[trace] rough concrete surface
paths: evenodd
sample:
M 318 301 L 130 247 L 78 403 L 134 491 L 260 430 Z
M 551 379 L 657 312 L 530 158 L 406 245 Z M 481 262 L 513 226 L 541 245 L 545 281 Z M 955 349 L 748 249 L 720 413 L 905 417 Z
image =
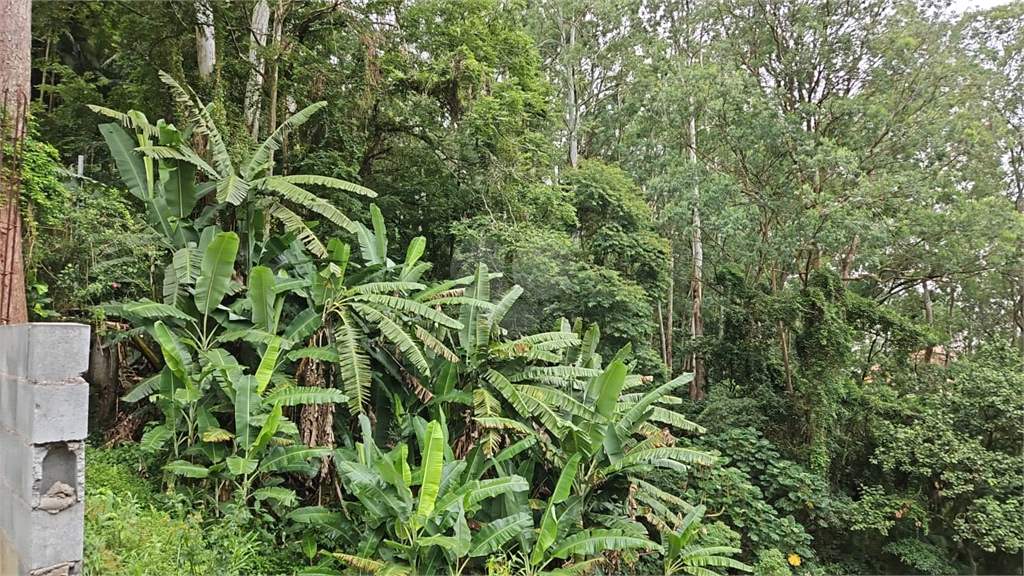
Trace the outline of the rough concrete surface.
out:
M 0 576 L 76 576 L 80 574 L 83 551 L 84 501 L 84 441 L 87 435 L 88 407 L 88 384 L 80 377 L 88 367 L 90 328 L 86 325 L 66 323 L 0 326 Z

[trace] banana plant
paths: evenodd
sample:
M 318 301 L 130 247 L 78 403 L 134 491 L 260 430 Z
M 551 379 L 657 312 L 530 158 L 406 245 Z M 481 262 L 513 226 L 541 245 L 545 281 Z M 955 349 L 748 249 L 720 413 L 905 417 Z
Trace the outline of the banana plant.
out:
M 617 359 L 591 384 L 601 392 L 591 396 L 596 403 L 595 417 L 590 422 L 578 421 L 578 426 L 586 432 L 567 436 L 553 451 L 581 456 L 579 488 L 587 516 L 596 520 L 610 520 L 609 516 L 626 513 L 631 517 L 641 516 L 658 531 L 670 530 L 692 506 L 682 499 L 645 480 L 647 473 L 656 468 L 685 472 L 693 465 L 711 465 L 717 460 L 712 454 L 674 445 L 676 441 L 666 428 L 656 428 L 649 423 L 657 402 L 671 401 L 673 390 L 686 385 L 692 376 L 685 375 L 642 394 L 619 394 L 625 374 L 624 365 Z M 688 422 L 680 416 L 667 417 L 681 424 Z
M 157 375 L 139 384 L 124 398 L 130 402 L 150 397 L 164 413 L 164 422 L 145 432 L 141 447 L 150 452 L 166 452 L 169 462 L 165 468 L 173 481 L 179 477 L 231 484 L 242 502 L 272 498 L 283 504 L 296 504 L 294 493 L 275 485 L 274 474 L 285 472 L 312 472 L 316 465 L 307 460 L 328 455 L 329 449 L 297 446 L 297 427 L 283 415 L 283 408 L 303 404 L 346 402 L 342 391 L 296 386 L 280 372 L 282 352 L 307 335 L 310 326 L 300 317 L 292 321 L 282 336 L 277 335 L 284 300 L 290 284 L 261 266 L 254 269 L 245 298 L 227 298 L 240 287 L 234 287 L 232 277 L 238 245 L 238 235 L 208 227 L 201 236 L 202 257 L 195 269 L 184 264 L 180 274 L 189 277 L 179 285 L 183 296 L 172 304 L 144 301 L 108 307 L 109 311 L 130 319 L 158 343 L 165 364 Z M 257 336 L 253 339 L 258 360 L 247 367 L 223 346 L 240 332 Z
M 563 476 L 571 466 L 576 489 L 572 508 L 598 525 L 613 526 L 627 534 L 646 537 L 649 531 L 631 517 L 622 519 L 632 502 L 637 505 L 637 512 L 659 531 L 670 530 L 691 507 L 687 502 L 644 480 L 646 473 L 656 467 L 685 472 L 691 464 L 706 465 L 714 462 L 713 455 L 674 445 L 676 440 L 669 432 L 670 428 L 692 433 L 704 431 L 672 408 L 683 403 L 673 392 L 686 387 L 693 375 L 687 374 L 642 393 L 635 391 L 649 385 L 650 380 L 631 372 L 626 362 L 630 351 L 628 347 L 620 351 L 604 369 L 596 351 L 600 333 L 595 324 L 584 333 L 579 322 L 572 328 L 562 319 L 556 326 L 556 332 L 577 335 L 576 339 L 563 338 L 568 345 L 539 351 L 552 356 L 533 359 L 508 376 L 508 388 L 546 400 L 551 410 L 563 423 L 560 428 L 543 427 L 543 435 L 523 426 L 510 429 L 523 438 L 495 457 L 483 450 L 470 452 L 471 469 L 483 471 L 497 465 L 515 447 L 505 468 L 530 479 L 532 484 L 549 484 L 543 479 L 544 470 L 562 470 Z M 503 401 L 483 404 L 498 413 L 509 396 L 499 396 Z M 517 424 L 525 416 L 520 413 L 515 415 Z M 543 467 L 534 466 L 535 458 L 543 463 Z
M 91 105 L 93 110 L 119 119 L 125 127 L 134 128 L 134 138 L 118 123 L 100 124 L 99 129 L 106 142 L 128 192 L 142 202 L 145 209 L 145 219 L 167 246 L 176 249 L 182 248 L 189 242 L 198 242 L 198 234 L 190 216 L 201 196 L 214 188 L 209 184 L 196 186 L 196 166 L 176 158 L 155 159 L 141 154 L 136 150 L 153 146 L 172 147 L 178 146 L 191 135 L 196 126 L 190 125 L 182 131 L 161 119 L 154 126 L 141 112 L 133 111 L 123 114 Z M 206 210 L 204 220 L 211 213 Z
M 146 205 L 148 218 L 176 249 L 182 249 L 189 240 L 195 242 L 194 229 L 210 223 L 215 215 L 229 209 L 241 218 L 243 277 L 260 262 L 271 237 L 265 234 L 268 220 L 278 221 L 288 233 L 294 234 L 311 253 L 318 257 L 327 257 L 327 248 L 294 208 L 310 211 L 353 234 L 359 232 L 356 224 L 329 202 L 307 191 L 304 186 L 320 186 L 368 197 L 377 196 L 372 190 L 350 182 L 324 176 L 303 174 L 287 175 L 273 174 L 272 154 L 279 148 L 286 132 L 303 124 L 315 113 L 326 106 L 326 102 L 317 102 L 292 115 L 236 165 L 222 134 L 213 119 L 212 106 L 203 104 L 191 89 L 182 86 L 168 74 L 161 71 L 159 75 L 177 101 L 189 114 L 189 127 L 181 133 L 162 120 L 153 126 L 138 110 L 123 113 L 99 106 L 89 106 L 93 111 L 116 119 L 124 126 L 136 130 L 135 141 L 118 124 L 104 124 L 101 129 L 128 190 Z M 209 154 L 208 160 L 187 145 L 186 140 L 193 132 L 204 137 Z M 189 218 L 198 200 L 214 192 L 216 203 L 208 207 L 193 221 Z M 197 186 L 194 181 L 199 173 L 210 182 Z M 159 165 L 159 179 L 152 168 L 154 159 Z
M 701 531 L 700 523 L 707 509 L 702 505 L 693 508 L 676 530 L 663 532 L 663 540 L 664 554 L 663 559 L 664 575 L 669 576 L 685 573 L 695 576 L 718 576 L 718 573 L 707 567 L 727 568 L 744 572 L 753 572 L 752 567 L 730 557 L 740 553 L 741 549 L 725 546 L 703 546 L 698 542 Z
M 381 214 L 377 205 L 371 205 L 373 231 L 358 223 L 359 256 L 354 255 L 350 245 L 337 239 L 328 242 L 328 257 L 319 264 L 310 260 L 295 263 L 309 281 L 308 307 L 322 310 L 323 329 L 330 332 L 331 344 L 295 353 L 295 357 L 304 354 L 330 359 L 338 364 L 342 387 L 349 398 L 349 411 L 354 414 L 364 413 L 370 403 L 374 373 L 371 369 L 372 360 L 402 386 L 424 401 L 430 393 L 419 383 L 432 375 L 428 353 L 457 361 L 458 357 L 432 334 L 439 327 L 458 331 L 463 325 L 437 308 L 445 301 L 423 302 L 415 297 L 429 288 L 418 279 L 430 266 L 420 261 L 426 240 L 417 237 L 408 246 L 404 262 L 397 264 L 387 257 L 387 241 Z
M 641 548 L 659 550 L 661 546 L 647 538 L 644 528 L 638 524 L 628 525 L 624 528 L 583 528 L 583 499 L 574 488 L 582 458 L 582 454 L 575 454 L 565 465 L 544 510 L 535 542 L 531 545 L 528 560 L 523 567 L 526 574 L 547 573 L 546 568 L 555 562 L 573 559 L 572 568 L 556 568 L 548 573 L 577 573 L 591 569 L 604 558 L 604 551 L 618 551 Z
M 530 487 L 522 477 L 511 476 L 482 480 L 467 480 L 464 475 L 466 462 L 452 458 L 442 423 L 438 421 L 420 421 L 418 427 L 420 451 L 418 466 L 411 465 L 408 444 L 399 444 L 387 453 L 381 451 L 373 440 L 368 418 L 360 414 L 359 419 L 363 432 L 363 442 L 357 443 L 354 455 L 336 451 L 334 462 L 343 486 L 352 494 L 366 512 L 368 532 L 359 545 L 355 554 L 336 552 L 332 556 L 364 573 L 381 574 L 459 574 L 472 562 L 495 552 L 519 534 L 531 530 L 533 523 L 528 508 L 501 517 L 490 517 L 480 512 L 486 501 L 508 494 L 523 493 Z M 306 508 L 293 511 L 291 518 L 298 520 L 322 521 L 322 510 Z M 481 526 L 476 530 L 470 529 L 470 523 Z
M 514 286 L 495 302 L 491 302 L 490 281 L 495 275 L 490 274 L 486 265 L 481 264 L 466 288 L 459 315 L 462 328 L 456 332 L 441 336 L 453 340 L 453 348 L 462 361 L 456 365 L 442 361 L 432 388 L 437 403 L 456 403 L 472 408 L 472 417 L 462 427 L 459 454 L 466 454 L 474 448 L 466 439 L 483 446 L 486 456 L 495 454 L 507 433 L 519 436 L 533 433 L 532 422 L 554 436 L 562 436 L 576 427 L 568 416 L 588 411 L 580 403 L 552 384 L 572 376 L 577 368 L 558 365 L 567 350 L 580 344 L 578 335 L 567 331 L 551 331 L 510 339 L 500 324 L 523 291 L 519 285 Z M 444 290 L 455 285 L 454 281 L 435 289 Z

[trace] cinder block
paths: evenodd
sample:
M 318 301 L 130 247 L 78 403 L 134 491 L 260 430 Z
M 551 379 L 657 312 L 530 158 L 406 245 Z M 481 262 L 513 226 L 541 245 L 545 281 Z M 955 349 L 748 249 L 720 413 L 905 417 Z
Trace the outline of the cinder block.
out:
M 88 408 L 88 385 L 81 377 L 88 367 L 90 327 L 80 324 L 55 323 L 0 326 L 0 576 L 22 574 L 63 564 L 72 566 L 70 573 L 80 574 L 83 551 L 84 500 L 84 439 L 87 434 Z M 42 502 L 41 496 L 58 482 L 71 486 L 75 491 L 56 492 Z M 50 510 L 39 509 L 41 503 Z
M 18 553 L 14 540 L 4 533 L 0 533 L 0 576 L 22 576 L 28 572 Z
M 15 528 L 12 534 L 8 534 L 8 539 L 12 542 L 21 559 L 28 567 L 30 559 L 26 556 L 32 547 L 32 536 L 33 528 L 31 524 L 31 509 L 23 502 L 16 498 L 12 502 L 12 517 Z
M 14 460 L 14 454 L 9 452 L 10 448 L 9 445 L 14 442 L 14 437 L 11 431 L 0 425 L 0 482 L 8 483 L 9 468 Z
M 20 500 L 27 505 L 31 502 L 32 489 L 34 481 L 33 466 L 34 455 L 32 447 L 26 444 L 23 439 L 7 430 L 0 428 L 0 445 L 3 449 L 3 460 L 0 464 L 6 486 L 10 489 L 15 500 Z
M 88 325 L 73 323 L 37 323 L 29 325 L 29 348 L 27 367 L 24 377 L 37 382 L 58 382 L 81 376 L 88 368 L 90 344 L 90 329 Z
M 12 534 L 14 529 L 13 518 L 13 498 L 11 489 L 4 481 L 0 480 L 0 533 L 8 534 Z
M 29 430 L 19 432 L 26 435 L 32 444 L 39 444 L 66 441 L 76 441 L 85 439 L 88 434 L 88 402 L 89 388 L 87 382 L 79 376 L 69 380 L 45 383 L 39 382 L 31 385 L 33 400 L 32 422 Z
M 80 502 L 55 514 L 42 510 L 32 510 L 29 515 L 30 529 L 25 531 L 30 533 L 30 546 L 21 549 L 22 557 L 30 571 L 65 562 L 80 561 L 83 556 L 84 503 Z
M 32 464 L 33 478 L 31 499 L 27 501 L 34 510 L 41 505 L 41 498 L 57 481 L 70 486 L 75 492 L 75 501 L 82 501 L 84 493 L 84 442 L 70 442 L 68 443 L 56 443 L 43 446 L 33 446 Z
M 0 350 L 4 358 L 2 372 L 10 376 L 23 377 L 28 363 L 29 341 L 29 324 L 21 325 L 10 325 L 0 326 Z
M 17 406 L 17 398 L 18 390 L 16 377 L 10 376 L 3 372 L 0 372 L 0 427 L 5 427 L 13 430 L 16 428 Z M 0 358 L 4 358 L 4 351 L 0 349 Z
M 27 444 L 33 433 L 34 423 L 34 418 L 36 410 L 35 395 L 35 387 L 27 380 L 23 378 L 18 378 L 13 382 L 9 382 L 8 386 L 15 389 L 14 395 L 16 400 L 13 431 L 22 437 Z

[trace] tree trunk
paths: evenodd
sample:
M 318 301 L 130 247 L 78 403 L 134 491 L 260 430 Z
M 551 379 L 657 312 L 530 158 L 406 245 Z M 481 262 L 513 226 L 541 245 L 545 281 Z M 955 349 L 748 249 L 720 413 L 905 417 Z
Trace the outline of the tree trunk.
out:
M 88 370 L 85 374 L 85 379 L 88 383 L 90 388 L 90 394 L 94 398 L 89 401 L 97 406 L 94 421 L 90 428 L 94 430 L 105 429 L 112 425 L 117 412 L 117 404 L 119 393 L 120 354 L 117 344 L 106 347 L 102 346 L 102 340 L 94 328 L 91 340 Z
M 31 0 L 0 0 L 0 126 L 0 221 L 0 324 L 24 323 L 28 321 L 22 241 L 22 223 L 19 205 L 22 144 L 26 133 L 27 119 L 31 88 Z
M 279 77 L 280 61 L 283 54 L 283 48 L 282 44 L 284 20 L 290 5 L 283 0 L 278 0 L 274 14 L 273 36 L 274 56 L 271 68 L 270 83 L 269 122 L 268 133 L 273 133 L 277 128 L 278 123 L 277 116 L 279 93 Z M 271 149 L 269 159 L 272 167 L 274 160 L 274 150 Z
M 691 243 L 693 262 L 692 293 L 693 301 L 693 307 L 691 319 L 691 333 L 694 347 L 692 360 L 694 372 L 694 376 L 690 386 L 690 396 L 692 400 L 702 400 L 705 395 L 705 381 L 704 366 L 702 356 L 698 348 L 699 340 L 703 333 L 703 318 L 702 314 L 703 298 L 703 255 L 702 236 L 699 202 L 700 197 L 699 186 L 694 184 L 694 205 L 692 213 L 693 230 Z M 689 124 L 689 159 L 692 166 L 696 167 L 696 120 L 692 115 Z
M 923 297 L 926 323 L 930 326 L 934 324 L 933 304 L 931 299 L 930 284 L 930 280 L 923 280 Z
M 699 349 L 700 340 L 704 333 L 703 322 L 703 256 L 702 233 L 700 214 L 700 195 L 699 184 L 694 180 L 694 203 L 692 213 L 692 222 L 693 228 L 691 244 L 693 263 L 692 288 L 691 343 L 693 350 L 692 360 L 694 377 L 690 385 L 690 396 L 692 400 L 703 400 L 705 396 L 705 373 L 702 355 Z M 695 37 L 692 25 L 692 5 L 688 0 L 685 5 L 687 20 L 687 49 L 691 66 L 696 61 L 702 64 L 702 47 L 699 40 Z M 694 110 L 694 99 L 692 95 L 689 100 L 691 108 L 688 129 L 689 160 L 692 170 L 697 167 L 696 145 L 696 114 Z M 690 50 L 689 41 L 697 40 L 695 50 Z
M 1023 355 L 1024 353 L 1024 268 L 1024 257 L 1019 262 L 1017 272 L 1021 274 L 1019 284 L 1018 282 L 1019 295 L 1018 304 L 1016 308 L 1016 323 L 1019 330 L 1019 346 Z M 1017 197 L 1015 203 L 1015 207 L 1018 213 L 1024 214 L 1024 182 L 1018 177 L 1015 178 L 1017 186 Z M 1019 254 L 1024 255 L 1024 241 L 1019 246 Z M 1021 171 L 1017 170 L 1014 175 L 1019 175 Z
M 954 316 L 956 299 L 956 288 L 955 284 L 950 283 L 949 288 L 948 319 L 947 323 L 948 329 L 948 334 L 951 341 L 954 338 L 953 329 L 954 324 L 953 320 Z
M 667 300 L 666 335 L 666 342 L 665 346 L 666 352 L 665 362 L 670 379 L 674 372 L 673 343 L 674 317 L 674 254 L 670 254 L 669 259 L 669 282 Z
M 934 323 L 933 305 L 932 303 L 931 294 L 929 285 L 930 281 L 926 279 L 922 282 L 923 290 L 923 297 L 926 323 L 931 327 Z M 930 365 L 935 348 L 934 346 L 929 346 L 924 355 L 924 363 Z
M 574 169 L 578 167 L 579 127 L 579 120 L 578 99 L 575 72 L 575 67 L 573 63 L 577 29 L 575 13 L 571 13 L 567 23 L 562 15 L 561 9 L 559 15 L 562 32 L 564 67 L 566 78 L 567 97 L 566 108 L 566 119 L 570 166 Z M 568 28 L 568 39 L 565 30 L 566 24 Z
M 212 7 L 209 0 L 199 0 L 195 3 L 197 26 L 197 61 L 199 77 L 205 81 L 208 80 L 213 73 L 216 63 L 216 51 L 215 28 Z
M 264 80 L 265 66 L 265 60 L 262 50 L 267 43 L 270 12 L 267 0 L 258 0 L 253 9 L 250 26 L 250 45 L 248 58 L 251 68 L 250 76 L 246 87 L 244 107 L 245 111 L 246 125 L 250 135 L 257 140 L 259 136 L 262 89 Z
M 853 261 L 855 257 L 859 241 L 859 235 L 855 234 L 843 262 L 843 266 L 841 274 L 841 279 L 844 281 L 849 281 Z
M 656 308 L 658 325 L 660 333 L 661 353 L 663 362 L 668 368 L 667 360 L 667 356 L 665 324 L 662 307 L 662 303 L 659 301 Z
M 702 277 L 703 261 L 703 254 L 699 208 L 694 205 L 693 212 L 693 223 L 694 227 L 692 243 L 693 257 L 693 309 L 691 319 L 691 332 L 694 346 L 693 355 L 694 378 L 691 383 L 691 400 L 702 400 L 705 395 L 705 383 L 704 366 L 701 351 L 697 348 L 700 339 L 703 335 L 703 318 L 702 314 L 703 298 L 703 281 Z

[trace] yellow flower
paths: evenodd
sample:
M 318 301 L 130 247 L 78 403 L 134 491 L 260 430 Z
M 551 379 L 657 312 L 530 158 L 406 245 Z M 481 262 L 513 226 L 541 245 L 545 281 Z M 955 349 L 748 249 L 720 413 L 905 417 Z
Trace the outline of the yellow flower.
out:
M 794 553 L 790 553 L 787 557 L 787 560 L 790 565 L 795 567 L 800 566 L 801 562 L 800 556 Z

